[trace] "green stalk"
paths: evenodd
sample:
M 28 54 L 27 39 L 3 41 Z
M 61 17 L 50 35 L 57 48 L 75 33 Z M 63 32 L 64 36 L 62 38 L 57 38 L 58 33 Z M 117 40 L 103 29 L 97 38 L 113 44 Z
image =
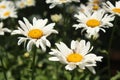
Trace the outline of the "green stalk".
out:
M 71 80 L 74 80 L 75 75 L 75 71 L 74 69 L 71 73 Z
M 35 80 L 35 68 L 36 70 L 35 66 L 36 54 L 36 47 L 33 52 L 33 56 L 32 69 L 32 73 L 31 80 Z
M 5 72 L 4 64 L 2 58 L 0 58 L 1 64 L 3 68 L 3 73 L 5 80 L 9 80 L 7 78 L 6 70 Z
M 110 57 L 111 53 L 110 55 L 111 51 L 111 48 L 114 36 L 114 34 L 116 27 L 117 16 L 118 17 L 117 15 L 115 18 L 114 24 L 110 38 L 108 48 L 108 72 L 109 80 L 110 80 L 111 76 L 111 68 Z

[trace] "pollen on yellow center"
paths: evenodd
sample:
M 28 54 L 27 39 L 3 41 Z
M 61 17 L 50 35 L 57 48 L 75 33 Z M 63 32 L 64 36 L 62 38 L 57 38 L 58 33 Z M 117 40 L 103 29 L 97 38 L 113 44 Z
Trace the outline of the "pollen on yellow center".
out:
M 7 11 L 2 15 L 7 16 L 11 15 L 10 14 L 10 13 L 11 12 Z
M 0 5 L 0 9 L 3 9 L 7 7 L 4 5 Z
M 92 9 L 94 10 L 98 10 L 99 9 L 99 5 L 95 4 L 94 4 Z
M 111 10 L 114 12 L 119 13 L 120 13 L 120 8 L 115 8 Z
M 33 2 L 33 0 L 27 0 L 27 4 L 32 4 Z
M 25 5 L 23 2 L 19 5 L 22 7 L 26 6 Z
M 28 36 L 34 39 L 38 39 L 42 37 L 43 35 L 43 31 L 39 29 L 33 29 L 28 32 Z
M 60 2 L 65 3 L 67 1 L 65 0 L 60 0 Z
M 83 56 L 77 53 L 71 53 L 73 54 L 69 54 L 67 57 L 67 61 L 70 62 L 80 62 L 83 58 Z
M 95 4 L 99 4 L 100 1 L 98 0 L 93 0 L 94 5 Z
M 96 19 L 89 19 L 86 23 L 87 26 L 93 28 L 98 26 L 102 23 L 98 20 Z

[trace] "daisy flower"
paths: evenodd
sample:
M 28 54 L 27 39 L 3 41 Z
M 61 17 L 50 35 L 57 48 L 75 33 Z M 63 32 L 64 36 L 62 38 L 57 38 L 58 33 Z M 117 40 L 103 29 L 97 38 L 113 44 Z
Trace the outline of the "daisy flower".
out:
M 6 19 L 10 17 L 13 18 L 17 18 L 17 13 L 15 8 L 14 7 L 11 7 L 4 9 L 0 11 L 0 15 L 1 19 Z
M 21 9 L 26 7 L 35 6 L 35 0 L 18 0 L 20 1 L 16 1 L 16 7 Z
M 58 49 L 50 49 L 53 50 L 49 53 L 52 55 L 54 55 L 48 59 L 51 61 L 59 61 L 64 64 L 66 64 L 65 68 L 66 70 L 70 70 L 70 71 L 75 69 L 76 67 L 80 67 L 78 68 L 83 69 L 88 68 L 91 72 L 95 74 L 96 73 L 93 67 L 94 66 L 96 66 L 96 61 L 102 61 L 100 60 L 104 57 L 100 56 L 96 56 L 95 54 L 89 52 L 94 48 L 92 47 L 90 47 L 90 42 L 86 42 L 85 40 L 77 41 L 72 40 L 71 43 L 71 48 L 69 48 L 62 42 L 59 43 L 61 44 L 56 43 L 56 45 Z
M 26 0 L 25 2 L 27 6 L 35 6 L 35 0 Z
M 33 24 L 32 24 L 25 18 L 23 18 L 24 22 L 23 23 L 20 19 L 19 21 L 20 27 L 18 27 L 18 30 L 15 30 L 11 33 L 14 34 L 20 34 L 24 36 L 25 37 L 19 37 L 18 45 L 19 45 L 24 42 L 28 41 L 27 47 L 27 51 L 31 51 L 33 43 L 34 45 L 35 43 L 36 47 L 40 48 L 38 47 L 40 46 L 44 52 L 46 50 L 46 46 L 50 47 L 51 45 L 49 41 L 49 40 L 46 39 L 46 37 L 47 37 L 52 33 L 59 33 L 57 31 L 52 28 L 55 26 L 55 23 L 51 23 L 47 25 L 46 25 L 48 21 L 48 19 L 36 19 L 34 16 L 33 20 Z
M 91 9 L 97 11 L 95 10 L 99 10 L 100 6 L 99 7 L 100 1 L 101 0 L 89 0 L 88 5 Z
M 104 32 L 106 31 L 102 28 L 108 28 L 113 26 L 114 25 L 110 22 L 114 20 L 115 16 L 111 15 L 105 14 L 105 11 L 104 10 L 100 10 L 93 12 L 89 10 L 84 11 L 86 12 L 79 12 L 79 13 L 74 15 L 74 17 L 76 17 L 78 22 L 80 22 L 78 24 L 74 24 L 73 27 L 77 28 L 75 29 L 82 28 L 83 28 L 82 33 L 85 29 L 87 33 L 91 36 L 97 33 L 101 30 Z
M 17 18 L 16 10 L 13 2 L 11 1 L 3 1 L 1 2 L 0 3 L 0 17 L 1 19 L 5 19 L 9 17 L 16 18 Z
M 58 22 L 62 20 L 62 14 L 54 14 L 52 15 L 51 16 L 51 20 L 54 22 Z
M 49 8 L 53 8 L 57 5 L 60 5 L 64 3 L 69 3 L 73 1 L 76 2 L 80 2 L 80 0 L 46 0 L 46 4 L 47 2 L 48 4 L 51 3 L 51 6 L 50 4 Z
M 115 14 L 119 16 L 120 16 L 120 1 L 116 1 L 115 3 L 115 7 L 110 1 L 105 2 L 107 3 L 103 3 L 103 8 L 107 11 L 113 14 Z
M 3 26 L 3 22 L 0 22 L 0 35 L 4 35 L 4 32 L 10 32 L 12 31 L 7 28 L 3 28 L 4 24 Z
M 4 1 L 6 0 L 0 2 L 0 10 L 3 9 L 7 8 L 8 7 L 14 6 L 13 2 L 11 1 Z
M 26 5 L 25 0 L 20 0 L 15 2 L 16 6 L 16 7 L 21 9 L 26 7 Z

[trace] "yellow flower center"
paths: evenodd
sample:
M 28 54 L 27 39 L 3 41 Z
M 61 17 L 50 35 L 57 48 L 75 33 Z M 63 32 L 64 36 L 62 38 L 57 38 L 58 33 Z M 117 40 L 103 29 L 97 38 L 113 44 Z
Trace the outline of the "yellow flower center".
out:
M 33 2 L 33 0 L 27 0 L 27 4 L 32 4 Z
M 120 13 L 120 8 L 115 8 L 111 10 L 114 12 L 119 13 Z
M 10 14 L 10 13 L 11 12 L 7 11 L 2 15 L 7 16 L 11 15 Z
M 4 5 L 0 5 L 0 9 L 3 9 L 7 7 Z
M 96 19 L 91 19 L 87 21 L 86 24 L 87 26 L 93 28 L 98 26 L 102 23 Z
M 71 53 L 73 54 L 69 54 L 67 57 L 67 61 L 70 62 L 80 62 L 83 58 L 83 56 L 77 53 Z
M 95 4 L 99 4 L 100 1 L 98 0 L 93 0 L 94 5 Z
M 96 4 L 97 5 L 94 4 L 92 9 L 94 10 L 98 10 L 99 8 L 100 7 Z
M 38 39 L 42 37 L 43 35 L 43 31 L 39 29 L 33 29 L 29 31 L 28 36 L 34 39 Z
M 65 0 L 60 0 L 60 2 L 65 3 L 67 1 Z
M 21 4 L 20 2 L 20 6 L 23 7 L 26 5 L 22 2 Z

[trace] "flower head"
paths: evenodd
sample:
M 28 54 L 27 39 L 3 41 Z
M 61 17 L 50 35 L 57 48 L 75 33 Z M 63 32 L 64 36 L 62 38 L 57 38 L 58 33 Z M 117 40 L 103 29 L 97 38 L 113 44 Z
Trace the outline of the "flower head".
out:
M 91 72 L 93 72 L 95 75 L 95 71 L 93 67 L 94 66 L 96 66 L 96 61 L 102 61 L 100 60 L 104 57 L 100 56 L 96 56 L 95 54 L 89 52 L 94 48 L 92 47 L 90 47 L 90 42 L 85 42 L 85 40 L 78 41 L 74 41 L 74 39 L 71 43 L 71 48 L 69 48 L 62 42 L 59 43 L 61 44 L 56 43 L 56 45 L 58 49 L 52 49 L 52 52 L 49 53 L 54 56 L 52 57 L 50 57 L 49 60 L 54 61 L 59 61 L 64 64 L 66 64 L 65 69 L 68 70 L 72 70 L 76 68 L 77 66 L 81 69 L 85 69 L 86 66 Z
M 55 22 L 59 22 L 62 18 L 62 15 L 60 14 L 55 14 L 51 15 L 51 20 Z
M 105 2 L 107 3 L 103 3 L 103 8 L 107 11 L 113 14 L 115 14 L 119 16 L 120 16 L 120 1 L 116 1 L 115 3 L 115 7 L 110 1 Z
M 15 18 L 17 18 L 17 15 L 16 10 L 13 6 L 12 8 L 8 8 L 1 10 L 0 15 L 2 16 L 0 16 L 2 19 L 6 19 L 10 17 Z
M 32 24 L 25 18 L 23 18 L 24 22 L 23 23 L 20 19 L 19 21 L 20 27 L 18 27 L 18 30 L 15 30 L 11 33 L 14 34 L 20 34 L 24 36 L 25 37 L 19 37 L 18 45 L 19 45 L 23 42 L 26 42 L 28 39 L 29 41 L 27 45 L 27 50 L 30 51 L 31 51 L 32 45 L 35 44 L 37 48 L 38 47 L 40 46 L 44 52 L 46 50 L 46 46 L 50 47 L 51 45 L 49 41 L 49 40 L 46 39 L 46 37 L 50 35 L 52 33 L 59 33 L 57 31 L 53 29 L 53 28 L 55 24 L 56 23 L 51 23 L 47 25 L 46 25 L 48 21 L 48 19 L 38 19 L 34 18 L 33 20 L 33 24 Z
M 25 0 L 20 0 L 15 2 L 16 6 L 16 7 L 21 9 L 26 7 L 26 5 Z
M 20 1 L 16 1 L 16 7 L 21 9 L 26 7 L 35 6 L 35 0 L 18 0 Z
M 91 8 L 91 10 L 95 11 L 100 9 L 100 3 L 103 1 L 99 0 L 89 0 L 88 5 L 89 8 Z
M 12 31 L 7 28 L 3 28 L 3 26 L 4 26 L 2 22 L 0 22 L 0 35 L 4 35 L 4 32 L 10 32 Z
M 17 18 L 17 15 L 15 7 L 13 2 L 11 1 L 4 1 L 0 2 L 0 17 L 1 19 L 5 19 L 10 17 L 15 18 Z
M 0 10 L 5 9 L 9 7 L 15 6 L 13 5 L 15 4 L 11 1 L 6 1 L 4 0 L 0 2 Z
M 50 8 L 54 8 L 56 5 L 60 5 L 64 3 L 69 3 L 73 1 L 76 2 L 81 2 L 78 0 L 46 0 L 46 3 L 50 4 L 48 3 L 50 3 L 52 4 L 48 7 Z
M 110 22 L 114 20 L 114 16 L 112 15 L 105 14 L 105 11 L 104 10 L 100 10 L 93 12 L 89 10 L 84 11 L 86 12 L 80 12 L 77 14 L 75 14 L 75 17 L 79 20 L 76 20 L 80 23 L 76 24 L 75 24 L 72 26 L 77 28 L 75 29 L 82 28 L 83 28 L 83 32 L 85 29 L 87 33 L 91 36 L 99 32 L 99 30 L 102 30 L 104 32 L 106 31 L 102 28 L 108 28 L 113 26 L 114 25 Z
M 27 6 L 35 6 L 35 0 L 26 0 L 26 2 L 25 2 Z

